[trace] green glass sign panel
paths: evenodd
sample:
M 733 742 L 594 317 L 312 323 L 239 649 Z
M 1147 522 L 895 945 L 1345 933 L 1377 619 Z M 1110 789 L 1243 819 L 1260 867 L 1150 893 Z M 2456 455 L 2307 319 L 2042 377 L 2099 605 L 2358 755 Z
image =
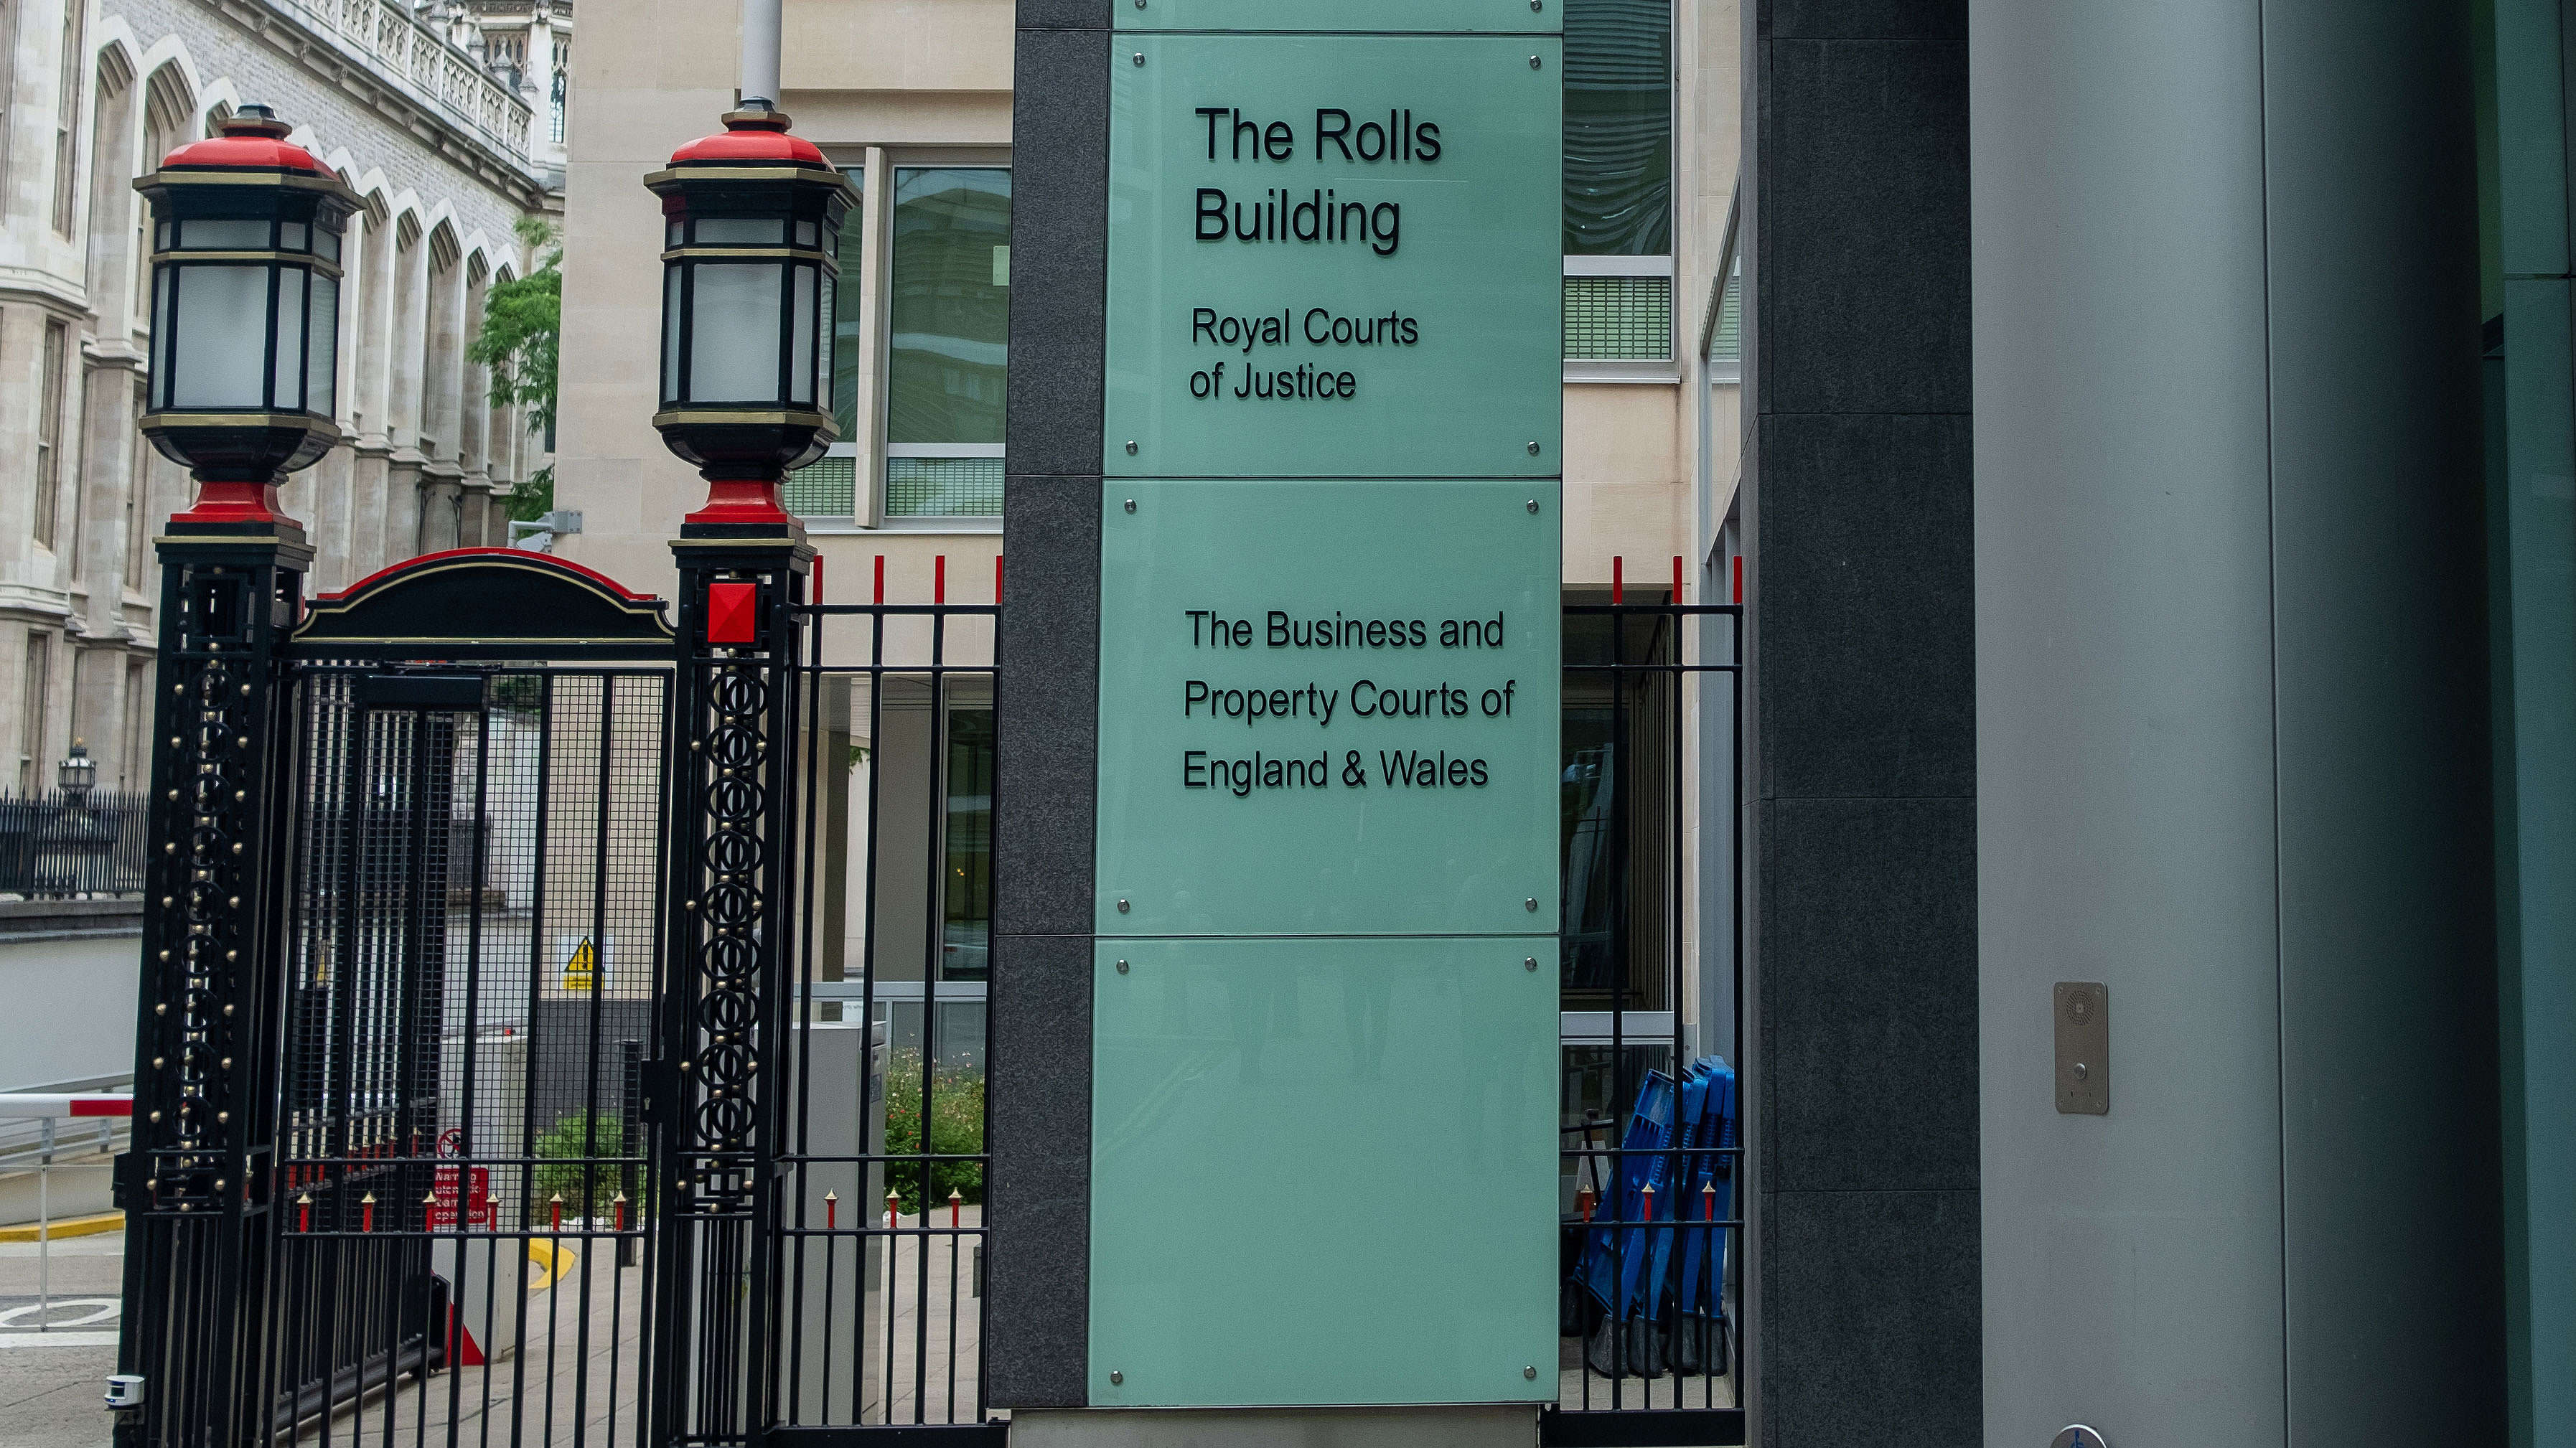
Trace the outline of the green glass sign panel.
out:
M 1305 0 L 1284 6 L 1276 0 L 1114 0 L 1115 25 L 1121 31 L 1209 31 L 1242 33 L 1321 32 L 1553 34 L 1561 29 L 1563 0 L 1335 0 Z
M 1554 35 L 1279 35 L 1128 33 L 1112 44 L 1105 472 L 1118 477 L 1553 477 L 1561 472 L 1560 46 Z
M 1438 482 L 1113 480 L 1104 492 L 1096 928 L 1101 935 L 1522 934 L 1556 929 L 1560 516 L 1555 482 Z
M 1557 1383 L 1556 990 L 1552 936 L 1516 940 L 1213 940 L 1100 942 L 1095 964 L 1089 1400 L 1095 1407 L 1552 1401 Z

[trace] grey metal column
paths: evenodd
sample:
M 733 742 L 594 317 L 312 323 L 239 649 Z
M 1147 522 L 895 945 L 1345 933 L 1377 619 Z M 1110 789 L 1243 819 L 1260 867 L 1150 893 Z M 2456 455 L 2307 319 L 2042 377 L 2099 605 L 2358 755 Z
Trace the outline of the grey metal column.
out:
M 2497 1441 L 2493 994 L 2474 162 L 2467 11 L 2378 0 L 2203 0 L 2116 12 L 2007 0 L 1971 0 L 1977 427 L 1976 515 L 1986 1441 L 2036 1445 L 2079 1418 L 2121 1443 L 2354 1445 Z M 2108 1116 L 2056 1113 L 2051 984 L 2106 983 L 2113 1071 Z
M 1100 477 L 1108 187 L 1108 0 L 1022 0 L 1017 17 L 1014 125 L 1012 380 L 1006 424 L 1006 559 L 997 687 L 994 963 L 990 988 L 992 1071 L 988 1370 L 992 1402 L 1010 1408 L 1079 1407 L 1087 1402 L 1093 844 L 1095 839 Z
M 1747 6 L 1748 427 L 1744 493 L 1753 714 L 1749 1020 L 1757 1190 L 1752 1204 L 1751 1437 L 1761 1444 L 1967 1445 L 1980 1440 L 1976 931 L 1976 781 L 1971 527 L 1966 6 L 1959 0 L 1907 4 L 1760 0 Z

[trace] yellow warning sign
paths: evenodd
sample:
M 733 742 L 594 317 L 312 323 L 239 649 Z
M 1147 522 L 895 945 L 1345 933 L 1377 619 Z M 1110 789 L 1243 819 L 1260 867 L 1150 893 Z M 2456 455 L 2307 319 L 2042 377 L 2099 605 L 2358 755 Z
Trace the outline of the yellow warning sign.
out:
M 565 992 L 589 993 L 594 989 L 596 954 L 591 938 L 585 936 L 578 943 L 566 961 L 562 983 Z

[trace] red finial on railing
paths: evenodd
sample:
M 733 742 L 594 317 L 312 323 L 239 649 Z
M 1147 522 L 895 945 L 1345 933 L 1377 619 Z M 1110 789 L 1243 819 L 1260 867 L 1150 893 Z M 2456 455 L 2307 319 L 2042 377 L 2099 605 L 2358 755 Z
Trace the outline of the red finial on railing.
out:
M 935 559 L 934 578 L 934 604 L 945 604 L 945 555 L 937 555 Z
M 874 602 L 881 606 L 885 601 L 885 555 L 875 555 L 874 564 Z
M 1613 555 L 1612 602 L 1614 606 L 1622 604 L 1624 600 L 1624 557 Z

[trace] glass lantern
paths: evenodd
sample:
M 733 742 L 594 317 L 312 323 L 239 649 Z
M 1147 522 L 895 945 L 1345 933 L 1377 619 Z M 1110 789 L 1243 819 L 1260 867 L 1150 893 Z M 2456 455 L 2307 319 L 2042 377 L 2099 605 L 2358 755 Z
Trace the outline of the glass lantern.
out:
M 726 132 L 686 145 L 645 182 L 662 200 L 664 284 L 658 427 L 671 451 L 698 467 L 712 485 L 707 506 L 687 519 L 693 527 L 754 536 L 794 527 L 776 498 L 784 473 L 819 457 L 839 434 L 831 409 L 831 344 L 839 228 L 856 195 L 848 182 L 811 143 L 787 134 L 788 117 L 762 108 L 729 113 Z
M 341 242 L 360 201 L 330 168 L 284 139 L 290 130 L 265 106 L 245 105 L 210 139 L 179 148 L 134 184 L 152 207 L 151 370 L 141 428 L 161 454 L 189 467 L 202 486 L 196 507 L 180 517 L 196 522 L 273 523 L 276 487 L 285 474 L 315 463 L 341 435 L 335 426 Z
M 97 766 L 85 747 L 85 742 L 75 740 L 67 756 L 58 763 L 58 787 L 67 804 L 76 809 L 84 807 L 95 783 Z

